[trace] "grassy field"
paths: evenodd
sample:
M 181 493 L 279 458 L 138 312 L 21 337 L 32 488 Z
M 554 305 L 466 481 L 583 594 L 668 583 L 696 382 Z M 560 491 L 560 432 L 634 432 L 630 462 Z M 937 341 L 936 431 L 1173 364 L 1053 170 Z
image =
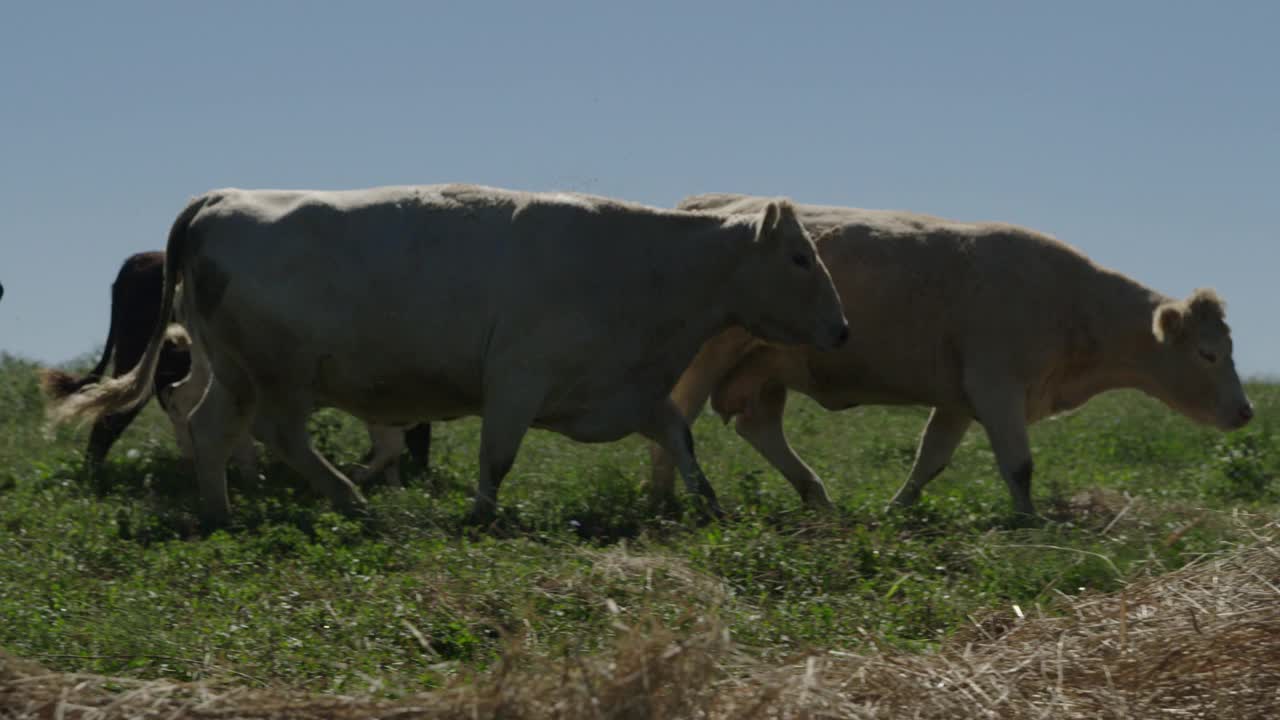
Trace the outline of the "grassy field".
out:
M 1139 576 L 1167 572 L 1239 538 L 1229 514 L 1240 509 L 1272 516 L 1280 501 L 1280 385 L 1250 385 L 1259 416 L 1248 429 L 1229 435 L 1198 427 L 1138 393 L 1114 393 L 1032 430 L 1035 500 L 1050 522 L 1032 529 L 1016 528 L 986 438 L 972 429 L 948 470 L 930 485 L 919 508 L 889 515 L 882 508 L 906 475 L 927 410 L 916 408 L 868 408 L 834 415 L 797 396 L 788 411 L 791 442 L 825 479 L 838 511 L 825 517 L 804 512 L 790 487 L 717 419 L 705 416 L 694 429 L 699 455 L 732 518 L 711 525 L 649 518 L 643 493 L 648 449 L 638 440 L 586 447 L 535 430 L 502 489 L 503 529 L 487 535 L 462 527 L 476 468 L 478 425 L 474 420 L 438 426 L 430 473 L 405 468 L 408 490 L 371 487 L 372 519 L 361 525 L 337 517 L 285 468 L 266 459 L 266 482 L 232 481 L 236 527 L 201 538 L 195 530 L 195 494 L 162 415 L 152 406 L 113 451 L 102 496 L 87 487 L 80 464 L 86 432 L 68 429 L 47 437 L 31 363 L 0 357 L 0 647 L 53 669 L 148 678 L 219 678 L 247 686 L 395 696 L 443 685 L 488 668 L 515 643 L 525 664 L 595 651 L 610 644 L 621 627 L 654 623 L 679 634 L 716 618 L 743 652 L 768 661 L 815 649 L 927 648 L 1003 609 L 1053 614 L 1062 595 L 1111 590 Z M 366 447 L 362 429 L 338 414 L 321 413 L 314 422 L 320 447 L 341 464 L 353 464 Z

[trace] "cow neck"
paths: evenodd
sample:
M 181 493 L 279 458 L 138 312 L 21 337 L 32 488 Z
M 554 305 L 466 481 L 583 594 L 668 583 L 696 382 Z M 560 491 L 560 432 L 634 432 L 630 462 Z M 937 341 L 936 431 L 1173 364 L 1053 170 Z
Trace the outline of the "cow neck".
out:
M 714 313 L 704 313 L 709 320 L 703 340 L 738 324 L 731 309 L 735 292 L 734 279 L 741 263 L 754 248 L 756 233 L 755 216 L 745 217 L 703 216 L 716 224 L 699 231 L 695 240 L 715 250 L 707 255 L 721 260 L 700 268 L 694 283 L 703 296 L 698 307 L 704 311 L 714 309 Z
M 1084 370 L 1066 382 L 1068 394 L 1079 403 L 1092 396 L 1112 389 L 1136 389 L 1155 395 L 1157 390 L 1152 373 L 1159 360 L 1160 345 L 1153 333 L 1152 324 L 1156 309 L 1169 298 L 1119 273 L 1102 269 L 1094 287 L 1099 291 L 1089 294 L 1084 306 L 1089 358 L 1078 366 Z

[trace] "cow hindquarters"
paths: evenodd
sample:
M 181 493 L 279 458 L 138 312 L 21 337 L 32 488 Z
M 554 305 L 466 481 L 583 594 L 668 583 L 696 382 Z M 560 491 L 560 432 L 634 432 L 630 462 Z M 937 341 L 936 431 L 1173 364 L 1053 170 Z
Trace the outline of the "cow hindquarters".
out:
M 783 419 L 787 390 L 780 382 L 770 382 L 763 387 L 755 401 L 743 412 L 736 417 L 735 430 L 778 470 L 791 483 L 806 505 L 815 509 L 828 510 L 833 508 L 825 487 L 819 477 L 794 451 L 787 442 L 783 428 Z
M 972 422 L 972 418 L 964 412 L 934 408 L 923 432 L 909 477 L 891 500 L 891 504 L 902 507 L 910 506 L 917 502 L 925 486 L 947 466 Z
M 200 347 L 193 342 L 188 342 L 189 368 L 185 377 L 162 388 L 157 389 L 156 396 L 169 418 L 174 430 L 175 440 L 183 457 L 194 460 L 192 445 L 190 416 L 203 397 L 210 382 L 211 373 L 207 358 Z M 257 455 L 251 438 L 246 434 L 232 449 L 231 457 L 242 476 L 253 479 L 258 477 Z

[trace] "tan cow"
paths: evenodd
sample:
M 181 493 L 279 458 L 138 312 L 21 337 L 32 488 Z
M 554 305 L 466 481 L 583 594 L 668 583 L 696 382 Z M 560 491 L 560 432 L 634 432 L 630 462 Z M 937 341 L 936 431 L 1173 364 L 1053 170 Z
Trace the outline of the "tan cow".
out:
M 228 519 L 225 466 L 230 448 L 249 428 L 341 509 L 351 511 L 365 503 L 357 488 L 314 450 L 306 431 L 305 420 L 318 407 L 335 406 L 370 423 L 393 426 L 474 414 L 482 417 L 479 478 L 472 520 L 486 522 L 495 512 L 498 488 L 530 426 L 550 429 L 580 441 L 601 443 L 638 432 L 673 453 L 688 487 L 718 513 L 714 494 L 697 464 L 688 425 L 668 399 L 675 382 L 704 342 L 727 327 L 740 324 L 773 341 L 838 347 L 849 335 L 838 297 L 808 235 L 786 201 L 765 202 L 750 216 L 662 210 L 588 195 L 524 193 L 463 184 L 342 191 L 219 190 L 195 198 L 176 219 L 169 236 L 161 317 L 170 316 L 177 281 L 183 282 L 183 314 L 197 350 L 210 361 L 211 380 L 189 419 L 205 520 L 220 524 Z M 83 389 L 57 409 L 56 418 L 117 412 L 145 400 L 164 330 L 157 325 L 141 363 L 126 376 Z
M 1179 302 L 1096 264 L 1077 250 L 1046 235 L 1006 224 L 956 222 L 912 213 L 797 205 L 799 218 L 814 236 L 848 314 L 853 338 L 841 351 L 825 353 L 804 346 L 780 347 L 755 340 L 740 330 L 729 330 L 706 344 L 672 393 L 676 405 L 692 420 L 708 397 L 725 421 L 736 416 L 736 430 L 790 481 L 807 504 L 822 508 L 830 504 L 822 482 L 788 445 L 781 418 L 787 390 L 803 392 L 831 411 L 869 404 L 925 405 L 933 408 L 908 479 L 892 500 L 901 506 L 915 503 L 925 485 L 944 469 L 973 419 L 985 427 L 1017 513 L 1034 514 L 1030 490 L 1032 463 L 1026 425 L 1076 407 L 1098 393 L 1115 388 L 1138 388 L 1193 420 L 1229 431 L 1247 424 L 1254 413 L 1235 370 L 1223 303 L 1212 290 L 1199 290 Z M 713 193 L 686 198 L 679 208 L 746 213 L 761 207 L 765 199 Z M 655 447 L 652 489 L 656 502 L 670 498 L 671 465 Z

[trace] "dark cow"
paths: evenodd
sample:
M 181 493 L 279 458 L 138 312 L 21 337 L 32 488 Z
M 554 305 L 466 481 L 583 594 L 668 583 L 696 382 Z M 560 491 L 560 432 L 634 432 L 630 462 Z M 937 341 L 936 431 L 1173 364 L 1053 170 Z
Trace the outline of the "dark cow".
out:
M 78 377 L 64 371 L 53 369 L 42 369 L 40 380 L 45 393 L 54 400 L 64 398 L 101 379 L 109 364 L 113 365 L 113 377 L 125 374 L 135 366 L 143 355 L 151 329 L 157 322 L 160 309 L 159 301 L 163 285 L 164 252 L 155 251 L 134 254 L 124 261 L 112 286 L 110 325 L 103 352 L 96 366 L 86 375 Z M 98 467 L 105 459 L 111 447 L 141 410 L 140 406 L 124 412 L 106 415 L 93 424 L 85 460 L 90 468 Z M 165 394 L 161 390 L 186 377 L 190 366 L 189 353 L 167 341 L 162 349 L 153 385 L 158 399 L 164 404 Z
M 42 369 L 40 380 L 43 389 L 51 399 L 60 400 L 101 379 L 111 363 L 113 377 L 122 376 L 135 367 L 143 355 L 151 332 L 160 312 L 165 256 L 163 250 L 132 254 L 122 265 L 112 286 L 110 325 L 101 358 L 90 372 L 80 377 L 55 369 Z M 155 398 L 169 412 L 170 393 L 166 389 L 188 376 L 191 365 L 189 348 L 167 339 L 163 345 L 153 383 Z M 94 423 L 86 453 L 86 463 L 91 470 L 101 465 L 112 446 L 141 410 L 140 405 L 127 411 L 105 415 Z M 414 461 L 423 467 L 427 466 L 430 444 L 430 425 L 425 423 L 408 429 L 404 441 Z M 182 438 L 184 431 L 175 426 L 175 434 Z

